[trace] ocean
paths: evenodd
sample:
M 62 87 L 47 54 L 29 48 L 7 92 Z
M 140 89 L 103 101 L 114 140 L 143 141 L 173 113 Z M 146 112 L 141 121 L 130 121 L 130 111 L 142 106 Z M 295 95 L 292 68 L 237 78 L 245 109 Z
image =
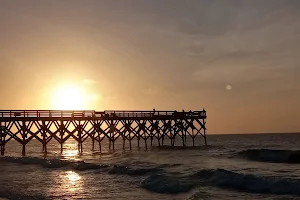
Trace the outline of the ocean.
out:
M 260 134 L 208 135 L 208 145 L 204 147 L 204 140 L 200 137 L 196 138 L 197 147 L 180 148 L 181 142 L 178 137 L 175 143 L 178 147 L 170 147 L 158 148 L 156 142 L 151 149 L 145 150 L 143 142 L 139 150 L 136 144 L 132 144 L 133 148 L 130 152 L 128 142 L 125 151 L 122 150 L 122 140 L 117 140 L 115 151 L 109 151 L 107 141 L 102 146 L 102 154 L 98 151 L 91 151 L 91 141 L 85 141 L 83 148 L 83 153 L 79 155 L 76 142 L 69 139 L 64 146 L 64 151 L 60 153 L 60 145 L 54 141 L 49 142 L 47 154 L 42 153 L 42 146 L 39 142 L 34 140 L 29 143 L 26 148 L 27 153 L 25 157 L 21 156 L 21 145 L 12 140 L 6 145 L 6 155 L 0 158 L 0 199 L 74 199 L 124 199 L 128 200 L 143 199 L 147 200 L 156 199 L 188 200 L 209 199 L 300 199 L 300 153 L 299 149 L 300 141 L 300 134 L 283 134 Z M 187 142 L 191 145 L 191 141 Z

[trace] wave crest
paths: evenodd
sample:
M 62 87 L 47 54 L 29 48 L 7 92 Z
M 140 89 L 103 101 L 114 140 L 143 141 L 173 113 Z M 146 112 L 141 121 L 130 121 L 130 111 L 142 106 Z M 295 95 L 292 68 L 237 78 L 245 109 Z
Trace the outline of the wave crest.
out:
M 192 189 L 198 185 L 193 179 L 188 179 L 188 177 L 183 177 L 169 176 L 161 174 L 153 174 L 143 181 L 141 187 L 150 191 L 158 193 L 174 194 L 186 192 L 190 191 Z
M 163 170 L 163 168 L 172 167 L 175 165 L 164 164 L 166 165 L 147 166 L 131 167 L 130 164 L 118 165 L 112 165 L 114 166 L 107 165 L 95 164 L 91 163 L 87 163 L 83 161 L 71 161 L 56 159 L 48 159 L 33 157 L 0 157 L 0 161 L 10 162 L 15 163 L 27 165 L 27 164 L 36 165 L 46 168 L 56 169 L 64 167 L 70 168 L 74 170 L 80 171 L 91 170 L 95 170 L 100 169 L 107 168 L 109 173 L 112 174 L 118 174 L 134 176 L 139 176 L 148 175 L 152 173 L 156 173 Z
M 267 194 L 284 195 L 300 195 L 300 180 L 258 176 L 251 174 L 246 174 L 234 172 L 223 169 L 204 169 L 190 175 L 184 176 L 174 176 L 158 174 L 152 175 L 142 182 L 142 187 L 150 191 L 160 193 L 166 193 L 171 194 L 178 193 L 187 192 L 191 190 L 196 187 L 203 186 L 212 186 L 221 188 L 253 193 Z
M 282 150 L 262 149 L 247 149 L 249 150 L 245 150 L 238 153 L 238 155 L 244 158 L 251 160 L 265 162 L 285 163 L 300 163 L 300 151 L 286 150 Z
M 215 170 L 202 170 L 194 174 L 201 179 L 205 179 L 209 183 L 216 186 L 224 188 L 234 189 L 240 191 L 250 192 L 255 193 L 264 193 L 280 195 L 284 195 L 288 194 L 293 195 L 300 195 L 300 180 L 294 179 L 289 179 L 270 177 L 266 177 L 258 176 L 251 174 L 246 174 L 238 173 L 222 169 Z
M 49 168 L 56 169 L 64 167 L 70 167 L 75 170 L 82 171 L 87 170 L 98 169 L 107 167 L 109 166 L 89 163 L 87 163 L 83 161 L 70 161 L 52 158 L 52 159 L 39 158 L 35 157 L 0 157 L 0 160 L 7 162 L 16 163 L 25 165 L 29 164 L 33 165 L 37 165 L 41 166 L 45 168 Z

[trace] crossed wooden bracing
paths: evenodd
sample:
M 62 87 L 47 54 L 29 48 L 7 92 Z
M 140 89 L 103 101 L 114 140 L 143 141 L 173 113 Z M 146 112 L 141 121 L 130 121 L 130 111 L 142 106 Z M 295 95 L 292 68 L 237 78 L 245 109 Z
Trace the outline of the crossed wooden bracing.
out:
M 187 137 L 191 137 L 193 141 L 193 146 L 195 146 L 194 140 L 197 135 L 201 135 L 206 143 L 206 121 L 206 111 L 191 111 L 187 112 L 165 111 L 154 111 L 106 111 L 102 112 L 90 111 L 0 111 L 0 147 L 1 155 L 4 155 L 5 149 L 5 145 L 12 139 L 18 142 L 22 145 L 22 154 L 25 155 L 26 151 L 26 145 L 33 139 L 38 140 L 42 145 L 42 151 L 47 153 L 47 144 L 52 140 L 56 140 L 61 146 L 61 152 L 63 149 L 63 144 L 70 138 L 75 139 L 78 143 L 78 149 L 81 153 L 83 150 L 82 145 L 89 137 L 92 142 L 92 150 L 95 150 L 95 142 L 99 144 L 99 149 L 101 152 L 101 143 L 106 137 L 109 142 L 109 149 L 115 149 L 115 141 L 119 138 L 123 138 L 123 149 L 125 149 L 125 142 L 129 140 L 129 148 L 132 149 L 132 140 L 136 138 L 140 149 L 140 140 L 144 140 L 145 148 L 148 149 L 147 142 L 150 139 L 152 147 L 153 140 L 157 140 L 158 146 L 164 146 L 164 139 L 169 138 L 171 142 L 171 146 L 175 146 L 175 137 L 182 139 L 182 146 L 186 146 Z

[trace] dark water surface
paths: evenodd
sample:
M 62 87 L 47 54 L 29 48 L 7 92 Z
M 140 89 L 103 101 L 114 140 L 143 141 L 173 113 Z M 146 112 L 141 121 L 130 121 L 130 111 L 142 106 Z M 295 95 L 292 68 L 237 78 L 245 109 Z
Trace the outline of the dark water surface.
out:
M 0 157 L 0 197 L 12 199 L 140 199 L 239 199 L 300 199 L 300 148 L 300 134 L 254 134 L 252 135 L 208 135 L 208 141 L 209 145 L 205 147 L 202 138 L 197 138 L 196 144 L 201 146 L 195 148 L 167 147 L 160 149 L 155 147 L 145 152 L 143 142 L 139 151 L 133 143 L 134 150 L 122 151 L 122 140 L 118 140 L 115 152 L 109 151 L 107 142 L 102 147 L 102 154 L 96 151 L 91 151 L 91 142 L 87 141 L 84 145 L 84 152 L 80 155 L 77 150 L 77 144 L 72 139 L 65 144 L 63 153 L 61 155 L 59 143 L 49 143 L 47 156 L 41 153 L 42 145 L 36 141 L 32 141 L 27 145 L 27 157 L 20 157 L 21 146 L 12 140 L 7 144 L 5 157 Z M 179 147 L 181 143 L 178 137 L 177 144 Z

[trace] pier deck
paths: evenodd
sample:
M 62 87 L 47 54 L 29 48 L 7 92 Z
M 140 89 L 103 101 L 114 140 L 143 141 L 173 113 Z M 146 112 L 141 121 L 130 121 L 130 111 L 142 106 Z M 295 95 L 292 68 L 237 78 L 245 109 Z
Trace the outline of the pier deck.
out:
M 144 140 L 146 150 L 147 148 L 147 140 L 151 139 L 151 147 L 153 139 L 157 139 L 159 146 L 164 146 L 164 138 L 169 138 L 173 147 L 177 135 L 182 139 L 182 145 L 186 147 L 186 139 L 189 135 L 193 141 L 195 147 L 194 140 L 197 135 L 201 135 L 204 139 L 206 145 L 206 110 L 198 111 L 179 112 L 175 111 L 131 111 L 109 110 L 104 111 L 86 110 L 76 110 L 71 111 L 61 110 L 0 110 L 0 149 L 1 155 L 4 155 L 5 147 L 10 140 L 15 140 L 22 145 L 22 154 L 25 155 L 26 151 L 26 145 L 33 139 L 37 139 L 42 145 L 42 151 L 47 153 L 47 144 L 53 139 L 60 143 L 62 152 L 64 143 L 70 138 L 74 138 L 78 143 L 78 151 L 83 152 L 82 143 L 89 138 L 92 140 L 92 149 L 94 150 L 96 141 L 99 145 L 99 149 L 101 152 L 101 143 L 106 137 L 109 141 L 109 149 L 114 148 L 115 141 L 119 138 L 123 138 L 123 148 L 125 148 L 125 140 L 129 141 L 130 149 L 132 149 L 131 142 L 135 137 L 138 141 L 138 147 L 140 147 L 140 140 Z

